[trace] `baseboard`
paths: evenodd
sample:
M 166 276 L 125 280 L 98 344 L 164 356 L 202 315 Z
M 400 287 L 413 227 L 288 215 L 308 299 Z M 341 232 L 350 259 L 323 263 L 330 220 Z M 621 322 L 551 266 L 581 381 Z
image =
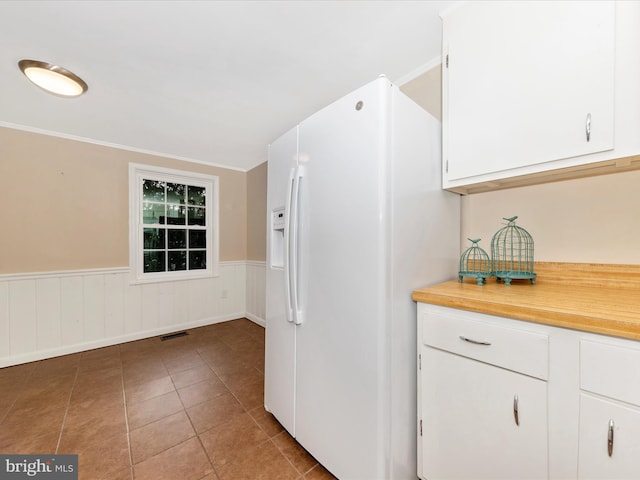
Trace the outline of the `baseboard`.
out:
M 250 313 L 245 313 L 244 316 L 248 319 L 257 324 L 263 327 L 263 328 L 266 327 L 266 323 L 265 319 L 259 317 Z
M 237 319 L 245 317 L 259 324 L 259 322 L 248 317 L 245 311 L 211 318 L 207 318 L 192 322 L 128 334 L 96 341 L 86 342 L 44 350 L 6 357 L 0 359 L 0 368 L 7 367 L 40 360 L 72 354 L 94 349 L 106 347 L 129 342 L 153 337 L 170 333 L 214 324 Z

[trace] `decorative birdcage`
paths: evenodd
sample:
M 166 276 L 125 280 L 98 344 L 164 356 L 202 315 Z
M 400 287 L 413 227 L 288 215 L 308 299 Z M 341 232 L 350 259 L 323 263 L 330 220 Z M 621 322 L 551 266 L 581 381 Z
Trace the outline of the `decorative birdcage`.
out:
M 491 275 L 496 277 L 498 281 L 503 280 L 506 285 L 510 285 L 512 279 L 529 279 L 531 284 L 535 284 L 534 261 L 534 243 L 531 235 L 523 228 L 515 225 L 515 220 L 519 217 L 516 216 L 508 218 L 504 218 L 508 223 L 507 225 L 496 232 L 493 237 L 491 243 L 491 256 L 492 260 Z
M 463 282 L 463 277 L 471 277 L 475 278 L 478 285 L 482 285 L 486 282 L 486 278 L 491 277 L 491 263 L 488 255 L 482 248 L 478 246 L 479 239 L 467 239 L 472 242 L 471 247 L 467 248 L 460 257 L 459 274 L 459 282 Z

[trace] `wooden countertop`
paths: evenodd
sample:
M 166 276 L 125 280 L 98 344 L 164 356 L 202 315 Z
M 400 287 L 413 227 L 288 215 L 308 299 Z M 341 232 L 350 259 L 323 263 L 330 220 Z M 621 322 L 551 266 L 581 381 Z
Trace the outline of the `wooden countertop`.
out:
M 514 280 L 510 286 L 495 282 L 496 278 L 488 278 L 484 286 L 478 286 L 473 278 L 465 278 L 463 284 L 455 280 L 413 291 L 413 300 L 421 302 L 579 330 L 640 340 L 640 265 L 617 265 L 550 263 L 536 263 L 534 267 L 537 274 L 536 284 L 532 286 L 528 280 Z

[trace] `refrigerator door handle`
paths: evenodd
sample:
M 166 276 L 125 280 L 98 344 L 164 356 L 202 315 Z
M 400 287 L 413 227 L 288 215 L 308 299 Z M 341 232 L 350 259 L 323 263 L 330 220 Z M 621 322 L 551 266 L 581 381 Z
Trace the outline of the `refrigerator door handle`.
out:
M 286 304 L 285 306 L 286 318 L 289 323 L 294 321 L 292 308 L 291 293 L 291 283 L 290 272 L 291 254 L 290 256 L 291 247 L 292 215 L 292 205 L 293 199 L 294 181 L 296 169 L 292 168 L 290 172 L 287 192 L 287 196 L 285 214 L 284 257 L 284 277 Z
M 300 309 L 299 294 L 299 246 L 300 200 L 301 184 L 304 173 L 304 166 L 298 166 L 294 171 L 291 193 L 288 240 L 288 263 L 287 267 L 288 273 L 288 280 L 289 304 L 291 308 L 293 322 L 298 325 L 302 323 L 302 313 Z

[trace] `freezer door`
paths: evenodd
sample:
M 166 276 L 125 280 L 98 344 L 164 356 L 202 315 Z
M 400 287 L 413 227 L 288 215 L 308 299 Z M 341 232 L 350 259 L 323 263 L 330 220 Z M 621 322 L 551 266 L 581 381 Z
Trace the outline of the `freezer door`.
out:
M 380 363 L 384 361 L 384 289 L 386 263 L 385 254 L 385 200 L 387 141 L 384 117 L 390 84 L 385 80 L 372 83 L 324 109 L 301 123 L 299 163 L 305 170 L 300 185 L 300 308 L 304 321 L 297 328 L 296 360 L 296 439 L 321 463 L 340 479 L 384 479 L 386 425 L 384 380 Z
M 278 139 L 269 146 L 268 169 L 267 218 L 266 317 L 265 348 L 265 406 L 291 434 L 295 436 L 295 365 L 296 329 L 287 310 L 290 302 L 285 280 L 287 276 L 288 258 L 287 250 L 289 231 L 289 202 L 292 188 L 291 177 L 297 166 L 298 144 L 297 127 Z

